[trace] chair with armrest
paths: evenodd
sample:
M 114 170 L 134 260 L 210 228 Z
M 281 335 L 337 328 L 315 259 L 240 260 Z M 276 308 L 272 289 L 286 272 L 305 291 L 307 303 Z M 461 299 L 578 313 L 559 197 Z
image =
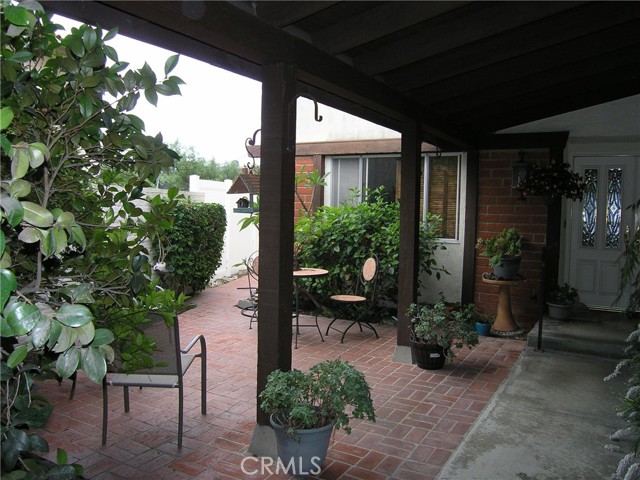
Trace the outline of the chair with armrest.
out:
M 378 266 L 377 258 L 373 257 L 368 257 L 363 264 L 357 283 L 356 281 L 353 293 L 332 295 L 330 299 L 343 307 L 350 307 L 354 309 L 361 309 L 356 314 L 356 318 L 342 331 L 332 325 L 339 319 L 339 312 L 333 319 L 327 327 L 325 335 L 329 335 L 329 330 L 332 329 L 342 333 L 341 342 L 342 344 L 346 334 L 353 326 L 357 324 L 362 332 L 363 326 L 373 331 L 376 337 L 379 338 L 377 331 L 370 323 L 364 320 L 368 312 L 373 305 L 375 300 L 377 272 Z
M 178 448 L 182 448 L 184 400 L 184 375 L 196 358 L 200 358 L 201 366 L 201 413 L 206 415 L 206 342 L 203 335 L 196 335 L 183 350 L 180 346 L 179 323 L 177 314 L 173 320 L 173 325 L 168 326 L 164 318 L 157 314 L 149 314 L 147 323 L 143 327 L 144 335 L 157 341 L 153 357 L 154 367 L 129 373 L 121 373 L 107 374 L 103 381 L 103 409 L 102 444 L 106 445 L 108 414 L 108 387 L 124 387 L 124 411 L 129 413 L 129 387 L 178 388 L 178 398 Z M 193 354 L 188 352 L 199 342 L 199 353 Z

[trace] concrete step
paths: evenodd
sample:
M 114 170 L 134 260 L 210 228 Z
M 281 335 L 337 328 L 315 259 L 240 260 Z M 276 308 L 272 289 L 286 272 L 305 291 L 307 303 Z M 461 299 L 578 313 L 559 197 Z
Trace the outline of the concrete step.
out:
M 625 358 L 624 350 L 629 334 L 637 328 L 638 319 L 633 319 L 622 313 L 591 310 L 583 305 L 575 307 L 570 320 L 556 320 L 545 315 L 542 321 L 542 337 L 541 346 L 542 350 L 552 350 L 586 354 L 610 358 Z M 536 324 L 527 336 L 527 345 L 534 348 L 539 348 L 539 336 L 540 324 Z

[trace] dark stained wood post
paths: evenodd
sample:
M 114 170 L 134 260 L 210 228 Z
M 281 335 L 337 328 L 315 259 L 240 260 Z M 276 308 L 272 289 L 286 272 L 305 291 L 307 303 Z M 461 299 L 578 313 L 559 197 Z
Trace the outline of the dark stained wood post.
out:
M 407 121 L 403 126 L 401 144 L 400 223 L 399 260 L 397 345 L 402 346 L 409 346 L 409 330 L 410 320 L 406 313 L 410 304 L 415 302 L 417 298 L 418 279 L 419 231 L 421 159 L 419 125 L 414 121 Z
M 276 369 L 291 370 L 292 311 L 294 195 L 296 107 L 296 71 L 293 66 L 280 63 L 263 66 L 262 87 L 261 153 L 260 238 L 259 250 L 260 260 L 260 295 L 258 335 L 257 395 L 263 390 L 269 373 Z M 257 420 L 259 425 L 268 425 L 268 416 L 260 409 L 258 401 Z
M 475 264 L 476 253 L 475 246 L 477 235 L 477 221 L 479 178 L 479 152 L 476 148 L 467 152 L 466 180 L 466 197 L 464 209 L 465 215 L 463 260 L 461 303 L 472 303 L 474 298 Z

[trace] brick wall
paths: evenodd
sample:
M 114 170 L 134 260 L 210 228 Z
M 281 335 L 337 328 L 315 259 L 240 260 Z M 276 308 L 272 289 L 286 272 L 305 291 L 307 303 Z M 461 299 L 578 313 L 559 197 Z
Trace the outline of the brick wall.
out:
M 542 281 L 542 254 L 546 239 L 547 208 L 542 197 L 533 197 L 522 199 L 519 191 L 512 189 L 512 165 L 519 160 L 517 151 L 484 151 L 480 153 L 478 216 L 478 237 L 485 238 L 494 236 L 505 228 L 515 226 L 523 237 L 523 251 L 520 272 L 526 279 L 517 285 L 511 287 L 512 310 L 515 322 L 528 331 L 541 318 L 544 307 L 544 301 L 541 289 Z M 491 270 L 488 264 L 488 258 L 476 255 L 474 302 L 482 312 L 496 313 L 499 287 L 483 283 L 481 277 L 483 273 Z M 529 164 L 548 162 L 548 151 L 526 151 L 525 161 Z
M 301 185 L 297 185 L 297 193 L 294 204 L 294 221 L 297 222 L 301 215 L 305 215 L 300 199 L 300 197 L 308 209 L 312 203 L 312 189 L 309 187 L 305 187 Z M 297 156 L 295 162 L 296 175 L 304 168 L 304 172 L 313 172 L 314 168 L 314 156 Z M 316 196 L 319 195 L 320 192 L 316 192 Z

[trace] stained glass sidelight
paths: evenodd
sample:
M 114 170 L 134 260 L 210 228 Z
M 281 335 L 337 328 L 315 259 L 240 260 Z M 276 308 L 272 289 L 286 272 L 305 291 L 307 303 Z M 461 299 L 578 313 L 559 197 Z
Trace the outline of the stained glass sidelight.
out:
M 608 172 L 607 199 L 606 221 L 605 248 L 613 248 L 615 249 L 620 247 L 621 227 L 622 197 L 622 168 L 611 168 Z
M 586 185 L 583 198 L 582 221 L 582 246 L 589 247 L 595 247 L 597 214 L 597 197 L 598 173 L 598 169 L 585 169 L 584 176 Z

